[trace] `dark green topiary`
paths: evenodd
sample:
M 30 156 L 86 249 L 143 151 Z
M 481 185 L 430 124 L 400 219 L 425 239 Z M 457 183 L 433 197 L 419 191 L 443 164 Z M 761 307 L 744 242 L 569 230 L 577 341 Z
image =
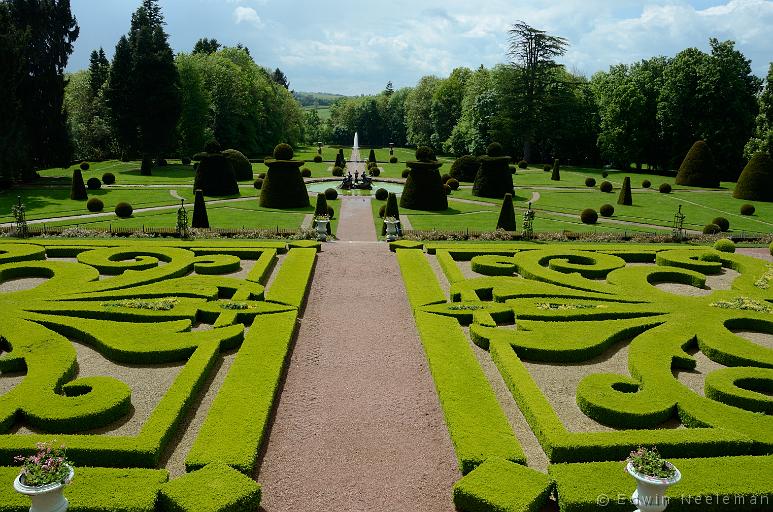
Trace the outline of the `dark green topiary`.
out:
M 385 218 L 386 207 L 386 203 L 379 208 L 379 215 L 381 219 Z M 382 235 L 384 234 L 383 232 Z
M 528 167 L 528 163 L 526 160 L 522 160 L 518 162 L 518 167 L 521 169 L 527 169 Z
M 328 216 L 331 220 L 335 218 L 335 211 L 333 207 L 332 206 L 328 206 L 327 208 Z M 328 225 L 328 234 L 331 234 L 330 225 Z
M 649 189 L 651 186 L 651 181 L 649 180 L 643 180 L 642 184 L 642 188 L 647 189 Z
M 501 155 L 500 151 L 502 146 L 497 143 L 492 143 L 489 147 L 489 154 L 479 158 L 480 166 L 473 185 L 473 196 L 499 199 L 503 199 L 506 194 L 514 194 L 513 178 L 509 168 L 510 157 Z
M 509 168 L 511 174 L 515 175 L 517 172 L 517 170 L 516 166 L 512 165 L 510 165 Z
M 721 227 L 715 224 L 707 224 L 703 229 L 703 234 L 710 235 L 712 235 L 717 234 L 721 232 Z
M 300 168 L 305 162 L 292 160 L 293 152 L 292 148 L 286 144 L 279 144 L 274 151 L 275 160 L 265 162 L 269 169 L 261 191 L 260 200 L 260 206 L 268 208 L 285 209 L 306 207 L 310 205 L 308 192 L 300 172 Z
M 395 164 L 398 163 L 398 158 L 395 156 L 391 156 L 393 157 L 390 157 L 389 161 L 391 164 Z
M 676 184 L 687 186 L 717 188 L 720 183 L 718 171 L 715 164 L 712 152 L 708 146 L 704 141 L 697 141 L 688 152 L 679 169 L 676 179 Z
M 332 175 L 336 177 L 342 177 L 344 174 L 343 168 L 336 166 L 332 168 Z
M 374 149 L 370 149 L 368 160 L 368 162 L 376 163 L 377 162 L 375 153 Z
M 187 166 L 191 164 L 192 159 L 189 157 L 182 157 L 181 160 L 182 165 Z
M 234 149 L 228 149 L 222 152 L 223 154 L 230 162 L 237 180 L 238 181 L 245 181 L 253 179 L 253 174 L 252 165 L 245 155 Z
M 431 211 L 442 211 L 448 209 L 448 202 L 439 171 L 442 163 L 435 160 L 431 149 L 426 147 L 419 147 L 416 152 L 417 161 L 412 161 L 405 163 L 410 169 L 400 201 L 400 207 L 416 210 Z M 432 157 L 432 160 L 421 160 Z
M 452 193 L 452 189 L 446 184 L 444 184 L 443 187 L 444 191 L 446 195 L 451 195 Z
M 730 228 L 730 224 L 729 220 L 723 217 L 717 217 L 712 220 L 712 224 L 718 225 L 720 228 L 722 232 L 727 232 Z
M 493 142 L 487 146 L 487 156 L 492 157 L 499 157 L 503 156 L 504 151 L 502 145 L 497 142 Z
M 452 178 L 450 174 L 444 174 L 441 176 L 441 180 L 443 184 L 445 184 Z
M 756 153 L 751 159 L 745 167 L 738 180 L 733 195 L 734 198 L 757 201 L 773 202 L 773 160 L 769 154 L 765 153 Z
M 552 181 L 560 181 L 560 161 L 559 159 L 555 159 L 553 166 L 551 178 Z
M 755 206 L 750 204 L 745 204 L 741 206 L 740 210 L 740 214 L 746 216 L 753 216 L 756 210 Z
M 254 188 L 257 190 L 261 190 L 264 182 L 264 180 L 260 178 L 257 178 L 254 182 Z
M 404 169 L 401 174 L 402 178 L 407 178 L 410 174 L 410 169 Z
M 618 204 L 622 205 L 631 206 L 632 203 L 631 181 L 630 177 L 625 177 L 618 200 Z
M 605 204 L 603 205 L 602 205 L 599 211 L 602 217 L 610 217 L 614 215 L 615 209 L 613 205 L 609 204 Z
M 87 203 L 87 208 L 89 211 L 94 213 L 103 211 L 104 207 L 103 201 L 99 198 L 94 197 L 89 199 Z
M 313 159 L 314 162 L 316 163 L 320 163 L 324 160 L 323 159 L 321 155 L 315 155 Z
M 372 167 L 369 173 L 371 175 L 369 176 L 376 177 L 380 176 L 380 169 L 377 167 Z
M 191 227 L 199 229 L 208 229 L 210 228 L 204 195 L 202 190 L 196 190 L 195 193 L 194 208 Z
M 150 158 L 145 157 L 142 161 L 140 171 L 141 176 L 152 176 L 153 160 Z
M 327 200 L 333 200 L 337 199 L 338 195 L 338 193 L 336 189 L 332 188 L 327 188 L 324 193 L 326 197 Z
M 586 177 L 585 183 L 586 187 L 592 188 L 595 187 L 596 183 L 596 181 L 594 178 L 588 177 L 587 179 Z
M 166 159 L 162 158 L 158 158 L 157 160 L 156 158 L 155 165 L 157 167 L 164 167 L 168 166 L 168 163 Z
M 310 169 L 306 168 L 304 168 L 301 170 L 301 174 L 303 178 L 310 178 L 312 177 L 312 173 Z
M 79 168 L 83 171 L 87 171 L 90 169 L 90 165 L 89 163 L 84 161 L 85 162 L 81 162 Z
M 544 172 L 551 172 L 553 167 L 553 166 L 549 164 L 545 164 L 543 167 Z
M 593 209 L 589 208 L 582 211 L 580 217 L 581 221 L 585 224 L 590 224 L 588 225 L 596 224 L 598 220 L 598 213 Z
M 317 217 L 328 216 L 331 220 L 333 217 L 333 213 L 329 210 L 333 209 L 328 207 L 326 195 L 323 193 L 318 193 L 315 207 L 315 211 L 314 216 Z M 331 226 L 328 222 L 327 229 L 327 233 L 328 235 L 332 234 Z
M 460 185 L 459 181 L 454 178 L 450 178 L 446 183 L 452 190 L 458 190 L 460 186 Z
M 666 194 L 671 193 L 672 189 L 671 185 L 667 183 L 664 183 L 659 186 L 659 192 L 662 193 Z
M 513 203 L 512 194 L 507 193 L 504 197 L 499 216 L 496 229 L 502 229 L 508 231 L 516 231 L 516 218 Z
M 102 183 L 98 178 L 94 177 L 93 177 L 88 179 L 86 183 L 88 190 L 98 190 L 102 187 Z
M 469 155 L 465 155 L 455 160 L 451 167 L 449 175 L 461 182 L 473 182 L 480 168 L 480 161 L 475 156 Z
M 258 178 L 265 180 L 265 179 L 267 175 L 266 173 L 260 173 L 258 176 Z
M 388 199 L 389 194 L 387 190 L 383 188 L 379 188 L 375 193 L 375 198 L 380 201 L 384 201 Z
M 88 195 L 87 190 L 83 180 L 81 169 L 77 168 L 73 171 L 73 174 L 71 186 L 70 199 L 75 200 L 88 200 Z
M 220 151 L 220 146 L 218 142 L 213 140 L 207 143 L 205 152 L 195 155 L 193 159 L 199 163 L 196 169 L 196 174 L 193 187 L 194 191 L 201 190 L 205 196 L 230 196 L 239 195 L 239 188 L 233 166 L 224 153 Z
M 611 182 L 607 181 L 603 181 L 600 185 L 600 191 L 606 193 L 611 193 L 613 190 L 613 186 Z
M 607 171 L 603 171 L 602 174 L 602 178 L 606 178 L 605 179 L 609 176 L 609 174 Z
M 400 219 L 400 215 L 398 205 L 397 197 L 395 193 L 389 193 L 388 197 L 387 202 L 384 206 L 384 213 L 380 216 L 383 218 L 392 217 L 399 221 Z M 385 223 L 382 227 L 382 236 L 386 235 L 386 226 Z M 445 199 L 445 196 L 442 197 Z
M 114 174 L 109 172 L 103 174 L 102 180 L 104 184 L 109 185 L 115 184 L 116 180 L 116 178 Z
M 116 215 L 120 218 L 128 218 L 132 216 L 133 212 L 133 208 L 130 203 L 126 202 L 119 202 L 116 206 L 114 210 Z

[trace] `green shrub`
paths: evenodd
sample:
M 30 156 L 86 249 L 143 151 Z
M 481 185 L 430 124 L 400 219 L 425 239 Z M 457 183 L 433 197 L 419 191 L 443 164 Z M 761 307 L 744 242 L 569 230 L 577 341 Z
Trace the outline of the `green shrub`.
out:
M 480 161 L 474 156 L 470 155 L 466 155 L 456 159 L 452 165 L 449 174 L 454 178 L 461 182 L 470 182 L 474 181 L 480 167 Z
M 555 159 L 552 171 L 551 181 L 560 181 L 560 161 L 559 159 Z
M 600 185 L 600 191 L 606 193 L 611 193 L 613 190 L 613 186 L 611 182 L 607 181 L 603 181 Z
M 647 189 L 651 188 L 652 183 L 651 182 L 650 180 L 643 180 L 642 183 L 642 188 Z
M 107 185 L 111 185 L 115 184 L 116 180 L 115 174 L 107 172 L 109 173 L 104 173 L 102 179 L 103 183 Z
M 168 163 L 166 159 L 162 158 L 158 158 L 155 162 L 155 166 L 160 167 L 167 167 L 168 165 Z
M 304 178 L 310 178 L 312 177 L 312 173 L 310 169 L 306 168 L 303 168 L 301 171 L 301 176 Z
M 769 246 L 769 251 L 772 256 L 773 254 L 773 242 L 771 242 L 771 244 Z
M 324 193 L 328 201 L 329 200 L 334 200 L 338 198 L 338 193 L 336 189 L 332 188 L 327 188 Z
M 128 218 L 132 216 L 133 212 L 133 208 L 130 203 L 126 202 L 119 202 L 115 208 L 115 214 L 120 218 Z
M 153 167 L 153 160 L 150 158 L 143 158 L 141 162 L 140 172 L 141 176 L 151 176 Z
M 431 149 L 424 147 L 419 147 L 416 152 L 417 161 L 406 162 L 411 171 L 407 178 L 400 201 L 400 207 L 416 210 L 431 211 L 442 211 L 448 209 L 448 202 L 439 171 L 442 163 L 435 160 Z M 423 160 L 431 157 L 433 160 Z
M 293 159 L 294 153 L 293 148 L 288 144 L 284 143 L 280 143 L 274 148 L 273 155 L 274 159 L 279 160 L 284 160 L 288 161 Z
M 705 141 L 697 141 L 693 145 L 685 157 L 679 169 L 676 179 L 676 184 L 687 186 L 715 188 L 719 187 L 720 182 L 718 173 L 712 152 Z
M 380 175 L 380 169 L 377 167 L 372 167 L 370 171 L 370 176 L 375 177 L 381 176 Z
M 332 175 L 336 177 L 342 177 L 344 174 L 344 170 L 340 167 L 335 166 L 332 170 Z
M 667 183 L 664 183 L 659 186 L 659 192 L 664 194 L 668 194 L 671 193 L 672 189 L 671 185 Z
M 73 174 L 71 186 L 70 199 L 75 200 L 88 200 L 88 195 L 87 190 L 83 180 L 81 169 L 76 168 L 73 172 Z
M 87 162 L 81 162 L 79 166 L 79 167 L 81 170 L 82 171 L 88 171 L 90 168 L 90 164 Z
M 262 188 L 264 181 L 263 179 L 259 178 L 257 178 L 254 182 L 254 187 L 256 190 L 260 190 Z
M 104 204 L 102 200 L 98 198 L 94 197 L 87 200 L 87 207 L 88 211 L 93 212 L 101 212 L 104 208 Z
M 370 149 L 368 159 L 369 162 L 373 162 L 373 163 L 377 162 L 375 153 L 374 149 Z
M 713 224 L 707 224 L 703 229 L 703 234 L 710 235 L 712 235 L 717 234 L 721 232 L 721 230 L 720 226 L 712 223 Z
M 553 168 L 554 167 L 550 164 L 544 164 L 543 169 L 544 172 L 551 172 Z
M 509 169 L 510 157 L 501 155 L 501 145 L 497 143 L 492 143 L 489 147 L 494 150 L 487 155 L 479 158 L 480 166 L 473 184 L 473 196 L 497 199 L 503 199 L 506 193 L 514 194 L 513 177 Z
M 313 157 L 313 161 L 316 163 L 322 163 L 323 159 L 321 155 L 318 154 Z
M 516 218 L 512 198 L 512 194 L 506 194 L 502 204 L 497 224 L 496 229 L 502 229 L 508 231 L 516 231 Z
M 193 191 L 202 190 L 205 196 L 230 196 L 239 195 L 239 188 L 234 167 L 231 160 L 221 151 L 219 143 L 213 140 L 207 143 L 205 152 L 194 155 L 194 159 L 199 164 L 196 170 Z M 252 171 L 247 179 L 252 179 Z
M 378 188 L 380 189 L 377 189 L 374 195 L 376 199 L 382 201 L 386 201 L 388 197 L 389 194 L 387 190 L 383 188 Z
M 444 184 L 443 187 L 444 191 L 446 195 L 451 195 L 452 193 L 452 189 L 446 184 Z
M 434 151 L 430 147 L 424 146 L 419 146 L 415 153 L 416 160 L 420 162 L 429 162 L 435 160 L 435 156 Z
M 397 164 L 398 162 L 398 158 L 395 156 L 391 156 L 389 160 L 390 163 L 393 164 Z
M 101 189 L 102 183 L 98 178 L 94 177 L 92 177 L 87 180 L 86 184 L 88 189 L 91 190 L 97 190 Z
M 209 229 L 210 227 L 203 191 L 197 189 L 195 192 L 194 204 L 194 208 L 191 227 L 198 229 Z
M 581 212 L 580 218 L 583 223 L 591 225 L 597 223 L 598 219 L 598 213 L 594 209 L 588 208 Z
M 522 160 L 518 162 L 518 167 L 521 169 L 527 169 L 528 167 L 528 163 L 526 160 Z
M 487 146 L 487 150 L 486 154 L 490 157 L 499 157 L 503 156 L 504 152 L 503 147 L 500 143 L 496 142 L 492 142 Z
M 401 174 L 402 178 L 407 178 L 410 174 L 410 169 L 404 169 Z
M 383 210 L 383 214 L 382 218 L 392 217 L 399 221 L 400 219 L 400 215 L 397 197 L 395 193 L 390 192 Z M 382 224 L 382 236 L 386 236 L 386 224 Z M 398 224 L 398 230 L 401 235 L 402 233 L 402 228 Z M 381 208 L 380 211 L 381 214 Z
M 757 201 L 773 202 L 773 160 L 769 154 L 765 153 L 756 153 L 746 165 L 739 178 L 733 193 L 733 198 Z
M 630 206 L 632 205 L 632 201 L 631 182 L 630 177 L 625 177 L 618 200 L 618 204 L 623 205 Z
M 606 179 L 609 175 L 609 173 L 607 171 L 603 171 L 601 174 L 602 178 Z
M 192 159 L 189 157 L 182 157 L 181 160 L 182 165 L 186 166 L 191 165 Z
M 259 180 L 260 179 L 266 180 L 265 179 L 267 175 L 266 173 L 260 173 L 258 176 Z
M 511 174 L 514 175 L 517 173 L 517 167 L 513 165 L 510 165 L 509 168 Z
M 596 186 L 596 181 L 594 178 L 590 177 L 589 177 L 585 179 L 585 183 L 586 187 L 592 188 Z
M 599 211 L 602 217 L 610 217 L 614 215 L 615 209 L 613 205 L 609 204 L 605 204 L 603 205 L 602 205 Z
M 234 149 L 228 149 L 222 152 L 226 158 L 230 162 L 237 181 L 244 181 L 253 179 L 253 174 L 252 165 L 245 155 L 239 151 Z
M 452 190 L 458 190 L 460 186 L 460 185 L 459 181 L 454 178 L 450 178 L 446 183 Z
M 728 231 L 730 228 L 730 224 L 729 220 L 723 217 L 717 217 L 712 220 L 711 224 L 714 224 L 720 227 L 721 231 L 724 232 Z
M 722 252 L 730 253 L 734 253 L 736 249 L 735 243 L 729 239 L 721 239 L 716 241 L 713 247 L 716 250 Z
M 751 204 L 745 204 L 741 206 L 740 210 L 740 214 L 746 216 L 753 216 L 756 210 L 755 206 Z

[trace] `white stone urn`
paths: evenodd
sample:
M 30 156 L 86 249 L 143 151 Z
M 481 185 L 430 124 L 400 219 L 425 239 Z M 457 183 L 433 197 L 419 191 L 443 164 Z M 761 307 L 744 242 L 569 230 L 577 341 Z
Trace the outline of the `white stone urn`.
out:
M 631 476 L 637 481 L 637 488 L 632 495 L 631 499 L 634 505 L 638 507 L 636 512 L 662 512 L 667 509 L 668 501 L 664 494 L 670 486 L 679 482 L 681 478 L 681 474 L 677 468 L 672 466 L 676 473 L 670 478 L 661 478 L 644 475 L 637 472 L 633 467 L 631 463 L 627 463 L 626 469 Z
M 386 235 L 387 233 L 386 241 L 391 242 L 398 240 L 398 226 L 400 222 L 399 220 L 392 218 L 388 218 L 384 220 L 386 227 Z
M 64 483 L 59 482 L 41 486 L 27 486 L 22 481 L 22 474 L 18 475 L 14 482 L 14 488 L 18 493 L 31 497 L 32 503 L 29 512 L 65 512 L 68 508 L 69 504 L 63 493 L 65 485 L 69 484 L 74 476 L 74 469 L 70 466 L 68 475 Z
M 330 224 L 330 220 L 325 218 L 316 218 L 315 221 L 315 228 L 317 232 L 317 241 L 327 241 L 327 237 L 328 225 Z

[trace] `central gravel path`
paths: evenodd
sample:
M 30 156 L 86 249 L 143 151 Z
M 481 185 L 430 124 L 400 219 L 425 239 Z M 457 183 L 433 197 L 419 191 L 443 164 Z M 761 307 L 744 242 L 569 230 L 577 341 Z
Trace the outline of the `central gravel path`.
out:
M 371 213 L 370 198 L 344 197 L 336 241 L 325 244 L 321 253 L 267 446 L 257 477 L 263 488 L 262 508 L 266 512 L 356 512 L 393 512 L 398 511 L 453 512 L 451 493 L 453 483 L 461 477 L 414 322 L 395 257 L 383 242 L 378 244 Z

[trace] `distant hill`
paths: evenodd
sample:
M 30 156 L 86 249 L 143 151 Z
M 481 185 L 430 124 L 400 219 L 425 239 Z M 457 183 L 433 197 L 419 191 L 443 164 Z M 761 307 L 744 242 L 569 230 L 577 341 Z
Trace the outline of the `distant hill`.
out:
M 310 92 L 298 92 L 294 91 L 294 96 L 303 107 L 325 107 L 329 106 L 338 99 L 344 98 L 347 96 L 332 93 Z

